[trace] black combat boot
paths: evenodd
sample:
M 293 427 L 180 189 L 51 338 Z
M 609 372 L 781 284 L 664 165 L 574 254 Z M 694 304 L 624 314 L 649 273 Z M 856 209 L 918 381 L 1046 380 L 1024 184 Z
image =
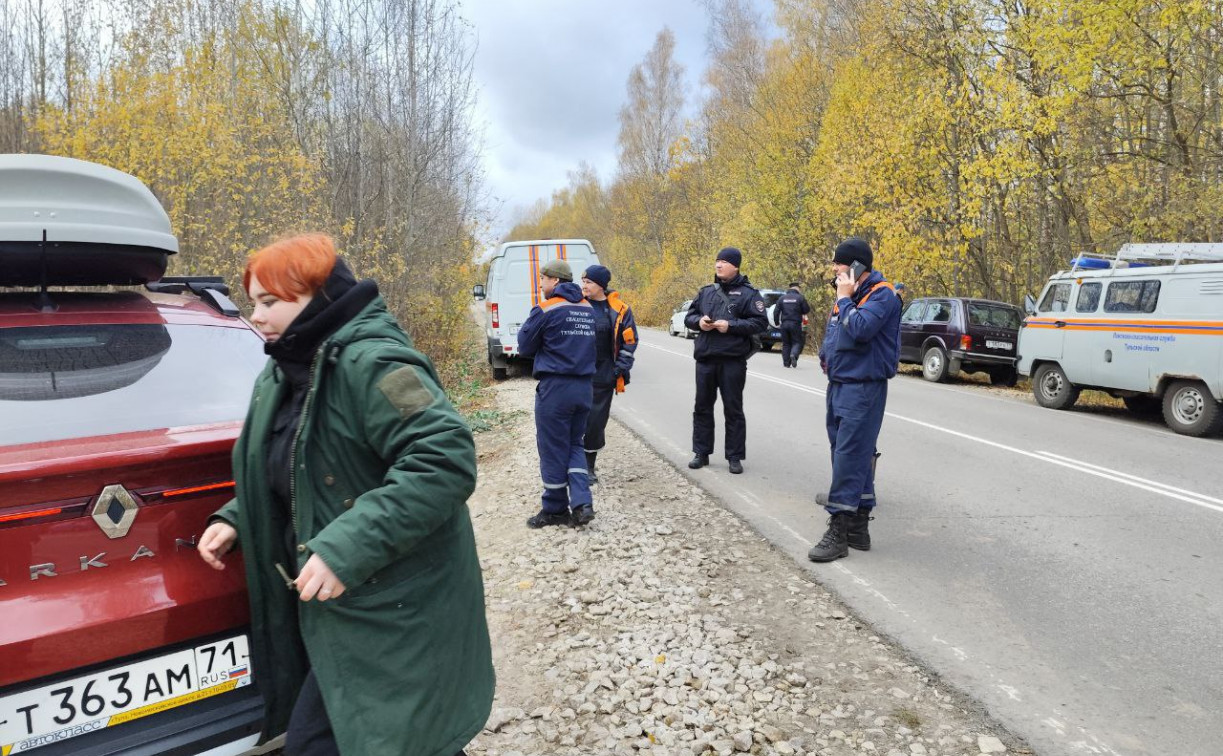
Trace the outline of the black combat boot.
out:
M 542 510 L 535 515 L 527 520 L 528 527 L 535 529 L 552 526 L 563 526 L 567 527 L 573 525 L 571 516 L 568 511 L 561 513 L 549 513 Z
M 697 453 L 688 464 L 689 469 L 699 469 L 709 464 L 709 458 L 707 454 L 703 454 Z
M 733 474 L 742 474 L 743 468 L 741 461 L 733 459 L 729 461 L 729 472 Z
M 850 548 L 866 551 L 871 549 L 871 542 L 868 527 L 869 521 L 873 519 L 873 508 L 861 509 L 850 515 L 847 531 L 847 543 Z
M 847 531 L 851 515 L 847 513 L 838 513 L 830 516 L 827 529 L 820 542 L 811 548 L 808 553 L 809 560 L 815 562 L 830 562 L 848 555 Z
M 590 485 L 598 484 L 599 480 L 596 473 L 595 468 L 597 452 L 586 451 L 585 455 L 587 467 L 588 481 Z

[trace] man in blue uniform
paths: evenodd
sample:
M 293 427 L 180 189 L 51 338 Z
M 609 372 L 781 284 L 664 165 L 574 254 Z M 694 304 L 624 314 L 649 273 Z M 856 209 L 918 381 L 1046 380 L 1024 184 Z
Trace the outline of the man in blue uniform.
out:
M 584 447 L 589 482 L 593 485 L 599 483 L 596 471 L 597 454 L 605 446 L 605 429 L 609 418 L 611 402 L 615 394 L 623 393 L 629 380 L 637 344 L 637 334 L 634 317 L 631 309 L 610 286 L 611 271 L 602 265 L 592 265 L 587 268 L 582 277 L 582 292 L 595 311 L 596 331 L 596 367 L 593 380 L 593 402 L 586 429 Z
M 774 315 L 782 333 L 782 350 L 783 366 L 797 368 L 798 359 L 805 344 L 805 335 L 803 331 L 803 319 L 810 311 L 810 306 L 802 294 L 799 282 L 794 282 L 789 285 L 789 289 L 779 298 L 774 307 Z
M 826 398 L 826 423 L 832 458 L 832 481 L 827 496 L 817 495 L 817 501 L 830 515 L 828 530 L 807 555 L 812 562 L 828 562 L 848 555 L 848 548 L 870 550 L 868 525 L 875 505 L 874 465 L 877 455 L 876 444 L 885 410 L 888 380 L 896 374 L 898 361 L 900 302 L 892 287 L 873 267 L 873 254 L 867 241 L 851 237 L 836 248 L 833 259 L 837 297 L 820 351 L 821 365 L 829 380 Z
M 533 374 L 539 381 L 536 391 L 535 412 L 538 451 L 544 490 L 541 499 L 541 511 L 527 521 L 528 527 L 537 528 L 554 525 L 585 525 L 593 519 L 594 513 L 583 449 L 583 440 L 592 401 L 592 382 L 596 361 L 596 328 L 594 310 L 573 281 L 571 268 L 565 260 L 551 260 L 540 269 L 539 284 L 544 300 L 533 308 L 517 334 L 520 355 L 534 358 Z
M 693 417 L 693 457 L 688 466 L 695 470 L 708 464 L 715 438 L 713 408 L 719 394 L 722 400 L 726 427 L 724 448 L 731 474 L 743 473 L 742 461 L 745 457 L 746 425 L 743 409 L 743 391 L 745 384 L 748 358 L 753 352 L 753 337 L 767 329 L 768 323 L 764 301 L 759 293 L 740 272 L 742 253 L 737 248 L 727 247 L 719 251 L 715 264 L 715 282 L 701 289 L 690 305 L 685 321 L 687 328 L 699 332 L 693 349 L 696 362 L 696 396 Z

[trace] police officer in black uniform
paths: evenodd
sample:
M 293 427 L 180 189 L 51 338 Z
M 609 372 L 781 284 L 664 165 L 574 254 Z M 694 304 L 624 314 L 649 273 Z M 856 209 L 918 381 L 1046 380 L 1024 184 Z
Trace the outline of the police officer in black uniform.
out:
M 797 368 L 798 359 L 805 345 L 805 335 L 802 327 L 803 317 L 810 312 L 810 306 L 803 296 L 798 282 L 791 282 L 787 291 L 778 300 L 774 308 L 774 314 L 782 334 L 782 355 L 784 367 Z
M 726 426 L 724 447 L 731 474 L 743 473 L 742 461 L 745 457 L 746 426 L 742 400 L 747 370 L 747 359 L 754 352 L 753 337 L 767 329 L 768 323 L 764 301 L 759 293 L 739 271 L 743 255 L 737 248 L 725 247 L 716 255 L 714 283 L 703 287 L 693 300 L 685 318 L 686 327 L 698 332 L 694 348 L 696 364 L 696 396 L 693 417 L 693 458 L 689 463 L 689 468 L 696 469 L 707 465 L 714 446 L 715 428 L 713 408 L 720 392 Z

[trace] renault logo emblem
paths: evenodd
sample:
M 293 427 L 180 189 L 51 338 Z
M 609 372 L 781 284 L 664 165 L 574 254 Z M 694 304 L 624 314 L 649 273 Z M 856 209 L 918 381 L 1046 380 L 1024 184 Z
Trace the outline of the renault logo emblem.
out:
M 121 485 L 116 484 L 107 486 L 103 489 L 96 502 L 91 513 L 94 520 L 105 534 L 112 539 L 124 537 L 129 531 L 138 513 L 138 504 L 130 493 Z

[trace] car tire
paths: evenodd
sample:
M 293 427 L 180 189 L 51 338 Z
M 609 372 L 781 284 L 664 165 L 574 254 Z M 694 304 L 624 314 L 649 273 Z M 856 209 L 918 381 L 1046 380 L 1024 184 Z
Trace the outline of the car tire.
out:
M 1164 393 L 1163 402 L 1163 416 L 1168 427 L 1179 434 L 1197 437 L 1216 434 L 1223 429 L 1223 406 L 1212 397 L 1203 383 L 1196 381 L 1180 380 L 1172 383 Z
M 1018 380 L 1018 374 L 1016 368 L 993 368 L 989 373 L 991 385 L 1007 387 L 1014 387 Z
M 1044 363 L 1033 373 L 1032 388 L 1035 399 L 1043 407 L 1054 409 L 1067 409 L 1074 405 L 1080 393 L 1080 388 L 1070 382 L 1058 363 Z
M 922 362 L 922 374 L 925 379 L 932 382 L 943 382 L 947 378 L 949 369 L 947 352 L 942 347 L 933 346 L 924 351 Z

